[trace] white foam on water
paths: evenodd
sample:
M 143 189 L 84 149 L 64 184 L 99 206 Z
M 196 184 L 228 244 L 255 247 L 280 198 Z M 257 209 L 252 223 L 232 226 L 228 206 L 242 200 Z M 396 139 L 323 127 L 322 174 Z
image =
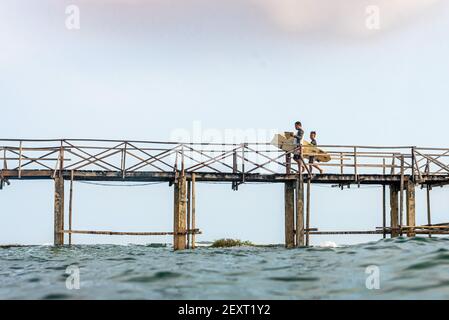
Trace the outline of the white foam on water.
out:
M 335 243 L 336 242 L 331 241 L 325 241 L 318 245 L 320 247 L 326 247 L 335 248 L 339 246 Z

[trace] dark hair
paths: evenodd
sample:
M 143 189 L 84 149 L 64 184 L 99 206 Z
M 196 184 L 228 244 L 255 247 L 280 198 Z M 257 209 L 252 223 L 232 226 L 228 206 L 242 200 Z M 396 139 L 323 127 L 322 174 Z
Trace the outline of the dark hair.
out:
M 316 135 L 316 131 L 311 131 L 310 133 L 312 136 L 312 134 Z
M 296 121 L 295 123 L 295 127 L 297 125 L 302 126 L 302 125 L 300 121 Z

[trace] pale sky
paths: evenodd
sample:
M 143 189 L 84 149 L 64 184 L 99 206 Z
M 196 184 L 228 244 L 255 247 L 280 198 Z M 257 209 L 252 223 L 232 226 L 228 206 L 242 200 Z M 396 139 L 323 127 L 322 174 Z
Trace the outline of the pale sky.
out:
M 449 3 L 435 0 L 240 0 L 213 1 L 199 0 L 137 0 L 41 1 L 1 0 L 0 5 L 0 85 L 2 138 L 83 138 L 169 140 L 180 129 L 192 130 L 194 123 L 200 123 L 202 128 L 223 132 L 227 129 L 254 130 L 265 132 L 291 130 L 293 121 L 301 120 L 307 130 L 318 130 L 320 144 L 406 145 L 448 147 L 447 138 L 449 57 Z M 283 243 L 283 185 L 243 185 L 238 192 L 233 192 L 230 185 L 199 184 L 198 188 L 197 223 L 203 232 L 198 241 L 229 237 L 261 243 Z M 74 229 L 129 231 L 170 231 L 172 227 L 172 189 L 166 184 L 138 187 L 102 187 L 75 183 Z M 53 181 L 12 181 L 12 185 L 0 192 L 1 214 L 0 243 L 44 244 L 53 241 Z M 364 230 L 381 226 L 381 187 L 340 191 L 326 186 L 312 186 L 312 226 L 324 230 Z M 74 243 L 126 243 L 171 242 L 171 237 L 119 237 L 74 235 Z M 433 189 L 433 222 L 447 222 L 445 215 L 449 208 L 443 189 Z M 312 245 L 330 240 L 339 244 L 373 240 L 379 236 L 312 236 Z M 66 7 L 70 3 L 80 8 L 80 30 L 66 29 Z M 366 29 L 366 7 L 375 4 L 380 8 L 380 29 Z M 424 192 L 417 191 L 417 223 L 424 223 L 426 215 Z

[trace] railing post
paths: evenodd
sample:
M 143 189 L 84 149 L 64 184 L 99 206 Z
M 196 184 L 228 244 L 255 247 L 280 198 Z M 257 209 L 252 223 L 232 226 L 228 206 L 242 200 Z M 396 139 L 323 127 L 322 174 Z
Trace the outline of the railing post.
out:
M 7 170 L 7 150 L 6 146 L 3 150 L 4 161 L 3 162 L 3 169 L 6 170 Z
M 340 152 L 340 174 L 343 175 L 344 173 L 344 165 L 343 152 Z
M 184 145 L 181 145 L 181 175 L 185 176 L 185 164 L 184 149 Z
M 238 166 L 237 161 L 237 153 L 235 149 L 234 148 L 233 155 L 233 174 L 237 174 L 238 171 L 237 166 Z M 236 190 L 238 189 L 238 185 L 237 181 L 233 181 L 232 184 L 232 190 Z
M 354 171 L 355 181 L 358 182 L 358 170 L 357 165 L 358 167 L 357 160 L 357 147 L 354 147 Z
M 6 153 L 6 147 L 4 147 L 3 152 L 4 161 L 3 162 L 3 168 L 1 173 L 0 174 L 0 190 L 4 188 L 3 187 L 4 185 L 6 180 L 3 175 L 3 170 L 7 170 L 7 166 Z
M 180 151 L 176 150 L 175 151 L 175 159 L 173 168 L 174 176 L 174 183 L 176 184 L 178 180 L 178 152 Z
M 64 151 L 63 142 L 61 139 L 60 152 L 60 157 L 59 170 L 59 174 L 61 177 L 64 169 Z
M 247 144 L 245 143 L 243 143 L 242 146 L 242 183 L 245 183 L 245 149 Z
M 19 179 L 21 178 L 22 170 L 22 141 L 20 141 L 19 144 L 19 158 L 18 175 Z
M 343 175 L 344 173 L 344 160 L 343 156 L 344 156 L 343 152 L 340 152 L 340 174 Z M 343 183 L 340 183 L 340 187 L 342 191 L 344 188 L 344 187 Z
M 121 163 L 122 179 L 124 179 L 126 174 L 126 161 L 127 147 L 127 143 L 126 141 L 123 149 L 122 147 L 122 156 Z
M 0 190 L 2 190 L 4 185 L 4 179 L 3 172 L 5 169 L 6 165 L 5 161 L 6 159 L 5 150 L 7 149 L 3 149 L 3 161 L 4 159 L 3 163 L 3 167 L 0 173 Z
M 395 164 L 396 154 L 394 153 L 392 153 L 392 158 L 391 171 L 391 175 L 395 175 Z
M 290 174 L 291 172 L 291 153 L 286 153 L 285 157 L 286 165 L 286 174 Z

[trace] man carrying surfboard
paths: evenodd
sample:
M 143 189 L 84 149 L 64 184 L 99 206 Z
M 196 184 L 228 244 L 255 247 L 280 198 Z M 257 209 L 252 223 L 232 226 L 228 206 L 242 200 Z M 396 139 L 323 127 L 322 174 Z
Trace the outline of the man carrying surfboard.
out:
M 296 133 L 294 136 L 294 142 L 296 146 L 296 151 L 295 149 L 293 159 L 297 162 L 298 166 L 298 170 L 301 170 L 302 173 L 305 169 L 301 161 L 301 156 L 302 143 L 304 135 L 304 131 L 302 128 L 302 124 L 300 121 L 296 121 L 295 124 Z
M 310 173 L 312 173 L 313 167 L 319 170 L 320 174 L 322 174 L 323 173 L 323 169 L 320 168 L 319 165 L 315 163 L 316 161 L 317 160 L 315 155 L 311 155 L 313 156 L 309 156 L 309 165 Z M 316 131 L 311 131 L 310 134 L 310 138 L 311 142 L 310 142 L 313 146 L 317 146 L 316 135 Z
M 305 163 L 301 159 L 301 155 L 306 158 L 309 158 L 309 162 L 308 166 L 315 164 L 315 168 L 323 172 L 323 171 L 319 169 L 315 162 L 325 163 L 331 161 L 331 156 L 325 151 L 317 147 L 316 138 L 316 132 L 311 137 L 313 143 L 303 140 L 304 132 L 300 122 L 296 122 L 295 125 L 296 132 L 286 132 L 275 134 L 271 142 L 271 144 L 286 153 L 293 153 L 293 158 L 298 164 L 298 169 L 303 172 L 307 168 Z

